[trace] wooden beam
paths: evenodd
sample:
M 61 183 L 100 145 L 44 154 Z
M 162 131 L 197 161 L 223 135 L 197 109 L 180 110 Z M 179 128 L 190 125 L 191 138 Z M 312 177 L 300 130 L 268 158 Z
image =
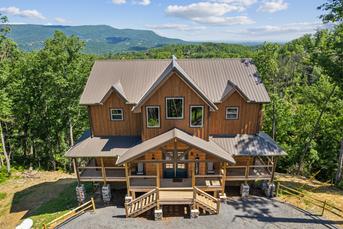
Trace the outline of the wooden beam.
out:
M 156 165 L 156 187 L 159 188 L 160 188 L 160 165 L 158 162 Z
M 273 156 L 273 163 L 272 174 L 270 182 L 273 183 L 274 181 L 275 175 L 275 171 L 277 163 L 277 158 L 274 158 Z
M 106 171 L 104 165 L 103 157 L 101 157 L 100 160 L 101 164 L 101 168 L 102 174 L 104 185 L 108 184 L 107 183 L 106 178 Z
M 226 193 L 225 192 L 225 186 L 226 178 L 227 168 L 227 164 L 225 161 L 223 164 L 223 169 L 222 184 L 222 194 Z
M 196 162 L 192 163 L 192 187 L 194 188 L 196 184 L 194 183 L 196 183 L 195 178 L 195 163 Z
M 127 191 L 127 195 L 130 196 L 130 183 L 129 174 L 129 170 L 128 163 L 125 163 L 125 173 L 126 181 Z
M 78 184 L 79 186 L 80 182 L 80 176 L 77 163 L 76 158 L 74 158 L 72 159 L 75 175 L 77 176 Z

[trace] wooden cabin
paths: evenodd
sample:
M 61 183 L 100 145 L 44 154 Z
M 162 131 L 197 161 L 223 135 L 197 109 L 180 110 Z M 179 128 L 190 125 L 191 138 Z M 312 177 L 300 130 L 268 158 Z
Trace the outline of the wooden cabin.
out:
M 270 137 L 260 131 L 262 123 L 262 105 L 270 102 L 270 98 L 257 73 L 256 68 L 249 59 L 193 59 L 177 60 L 174 56 L 171 60 L 107 60 L 95 62 L 80 101 L 81 105 L 88 106 L 90 128 L 65 155 L 72 159 L 79 184 L 83 182 L 95 182 L 107 187 L 126 186 L 126 213 L 128 217 L 135 217 L 150 209 L 155 208 L 155 215 L 158 219 L 162 214 L 161 205 L 190 205 L 195 216 L 199 208 L 214 215 L 219 212 L 219 197 L 224 198 L 227 187 L 231 184 L 242 184 L 243 188 L 249 187 L 249 183 L 261 179 L 272 185 L 277 158 L 285 154 Z

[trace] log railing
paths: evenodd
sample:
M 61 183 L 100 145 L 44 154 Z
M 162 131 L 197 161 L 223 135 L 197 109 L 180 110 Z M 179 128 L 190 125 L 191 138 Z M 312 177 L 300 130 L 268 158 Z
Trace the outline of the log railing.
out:
M 218 214 L 220 209 L 220 203 L 219 199 L 216 198 L 207 193 L 196 187 L 194 187 L 193 190 L 193 198 L 195 206 L 193 207 L 197 208 L 200 207 L 212 214 Z
M 137 216 L 154 207 L 159 204 L 158 203 L 159 196 L 159 192 L 158 188 L 157 188 L 148 192 L 143 195 L 138 197 L 130 202 L 126 203 L 125 202 L 125 207 L 126 217 L 133 217 Z
M 267 179 L 271 178 L 272 174 L 273 166 L 272 164 L 269 164 L 265 165 L 252 165 L 232 166 L 228 166 L 227 169 L 226 179 L 229 180 L 239 180 L 260 179 Z
M 68 220 L 81 214 L 90 209 L 92 209 L 92 211 L 95 211 L 96 208 L 95 207 L 94 199 L 92 197 L 91 200 L 72 210 L 53 220 L 45 224 L 43 224 L 43 229 L 53 229 L 57 227 Z

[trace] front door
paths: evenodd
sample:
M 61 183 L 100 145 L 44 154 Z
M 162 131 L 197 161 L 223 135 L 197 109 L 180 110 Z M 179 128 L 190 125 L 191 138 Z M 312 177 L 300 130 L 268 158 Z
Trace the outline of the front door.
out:
M 187 152 L 165 152 L 164 155 L 167 162 L 164 164 L 163 171 L 163 177 L 166 178 L 187 178 L 187 168 L 186 163 L 182 163 L 183 160 L 187 160 L 186 159 Z

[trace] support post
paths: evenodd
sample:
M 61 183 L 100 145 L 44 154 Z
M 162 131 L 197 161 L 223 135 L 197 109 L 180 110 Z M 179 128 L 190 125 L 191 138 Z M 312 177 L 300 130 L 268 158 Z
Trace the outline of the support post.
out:
M 107 183 L 106 178 L 107 180 L 106 175 L 106 171 L 104 165 L 103 157 L 100 158 L 101 164 L 101 168 L 102 176 L 104 184 L 105 186 Z
M 74 170 L 74 171 L 77 177 L 78 185 L 80 185 L 80 176 L 77 163 L 76 158 L 74 158 L 72 159 Z
M 157 188 L 157 193 L 156 200 L 157 204 L 156 208 L 159 209 L 160 209 L 160 195 L 159 188 Z
M 272 173 L 270 183 L 273 183 L 274 181 L 275 175 L 275 171 L 277 162 L 277 158 L 274 158 L 274 156 L 272 161 L 273 161 Z
M 129 170 L 128 163 L 125 163 L 125 172 L 126 180 L 127 192 L 127 196 L 130 196 L 130 183 L 129 174 Z
M 195 163 L 196 162 L 192 163 L 192 185 L 193 189 L 195 186 L 195 181 L 196 183 L 195 178 Z
M 222 195 L 224 195 L 225 191 L 226 176 L 227 170 L 226 172 L 227 168 L 227 164 L 228 163 L 224 162 L 223 167 L 222 182 Z
M 156 187 L 159 188 L 160 188 L 160 163 L 156 163 Z

